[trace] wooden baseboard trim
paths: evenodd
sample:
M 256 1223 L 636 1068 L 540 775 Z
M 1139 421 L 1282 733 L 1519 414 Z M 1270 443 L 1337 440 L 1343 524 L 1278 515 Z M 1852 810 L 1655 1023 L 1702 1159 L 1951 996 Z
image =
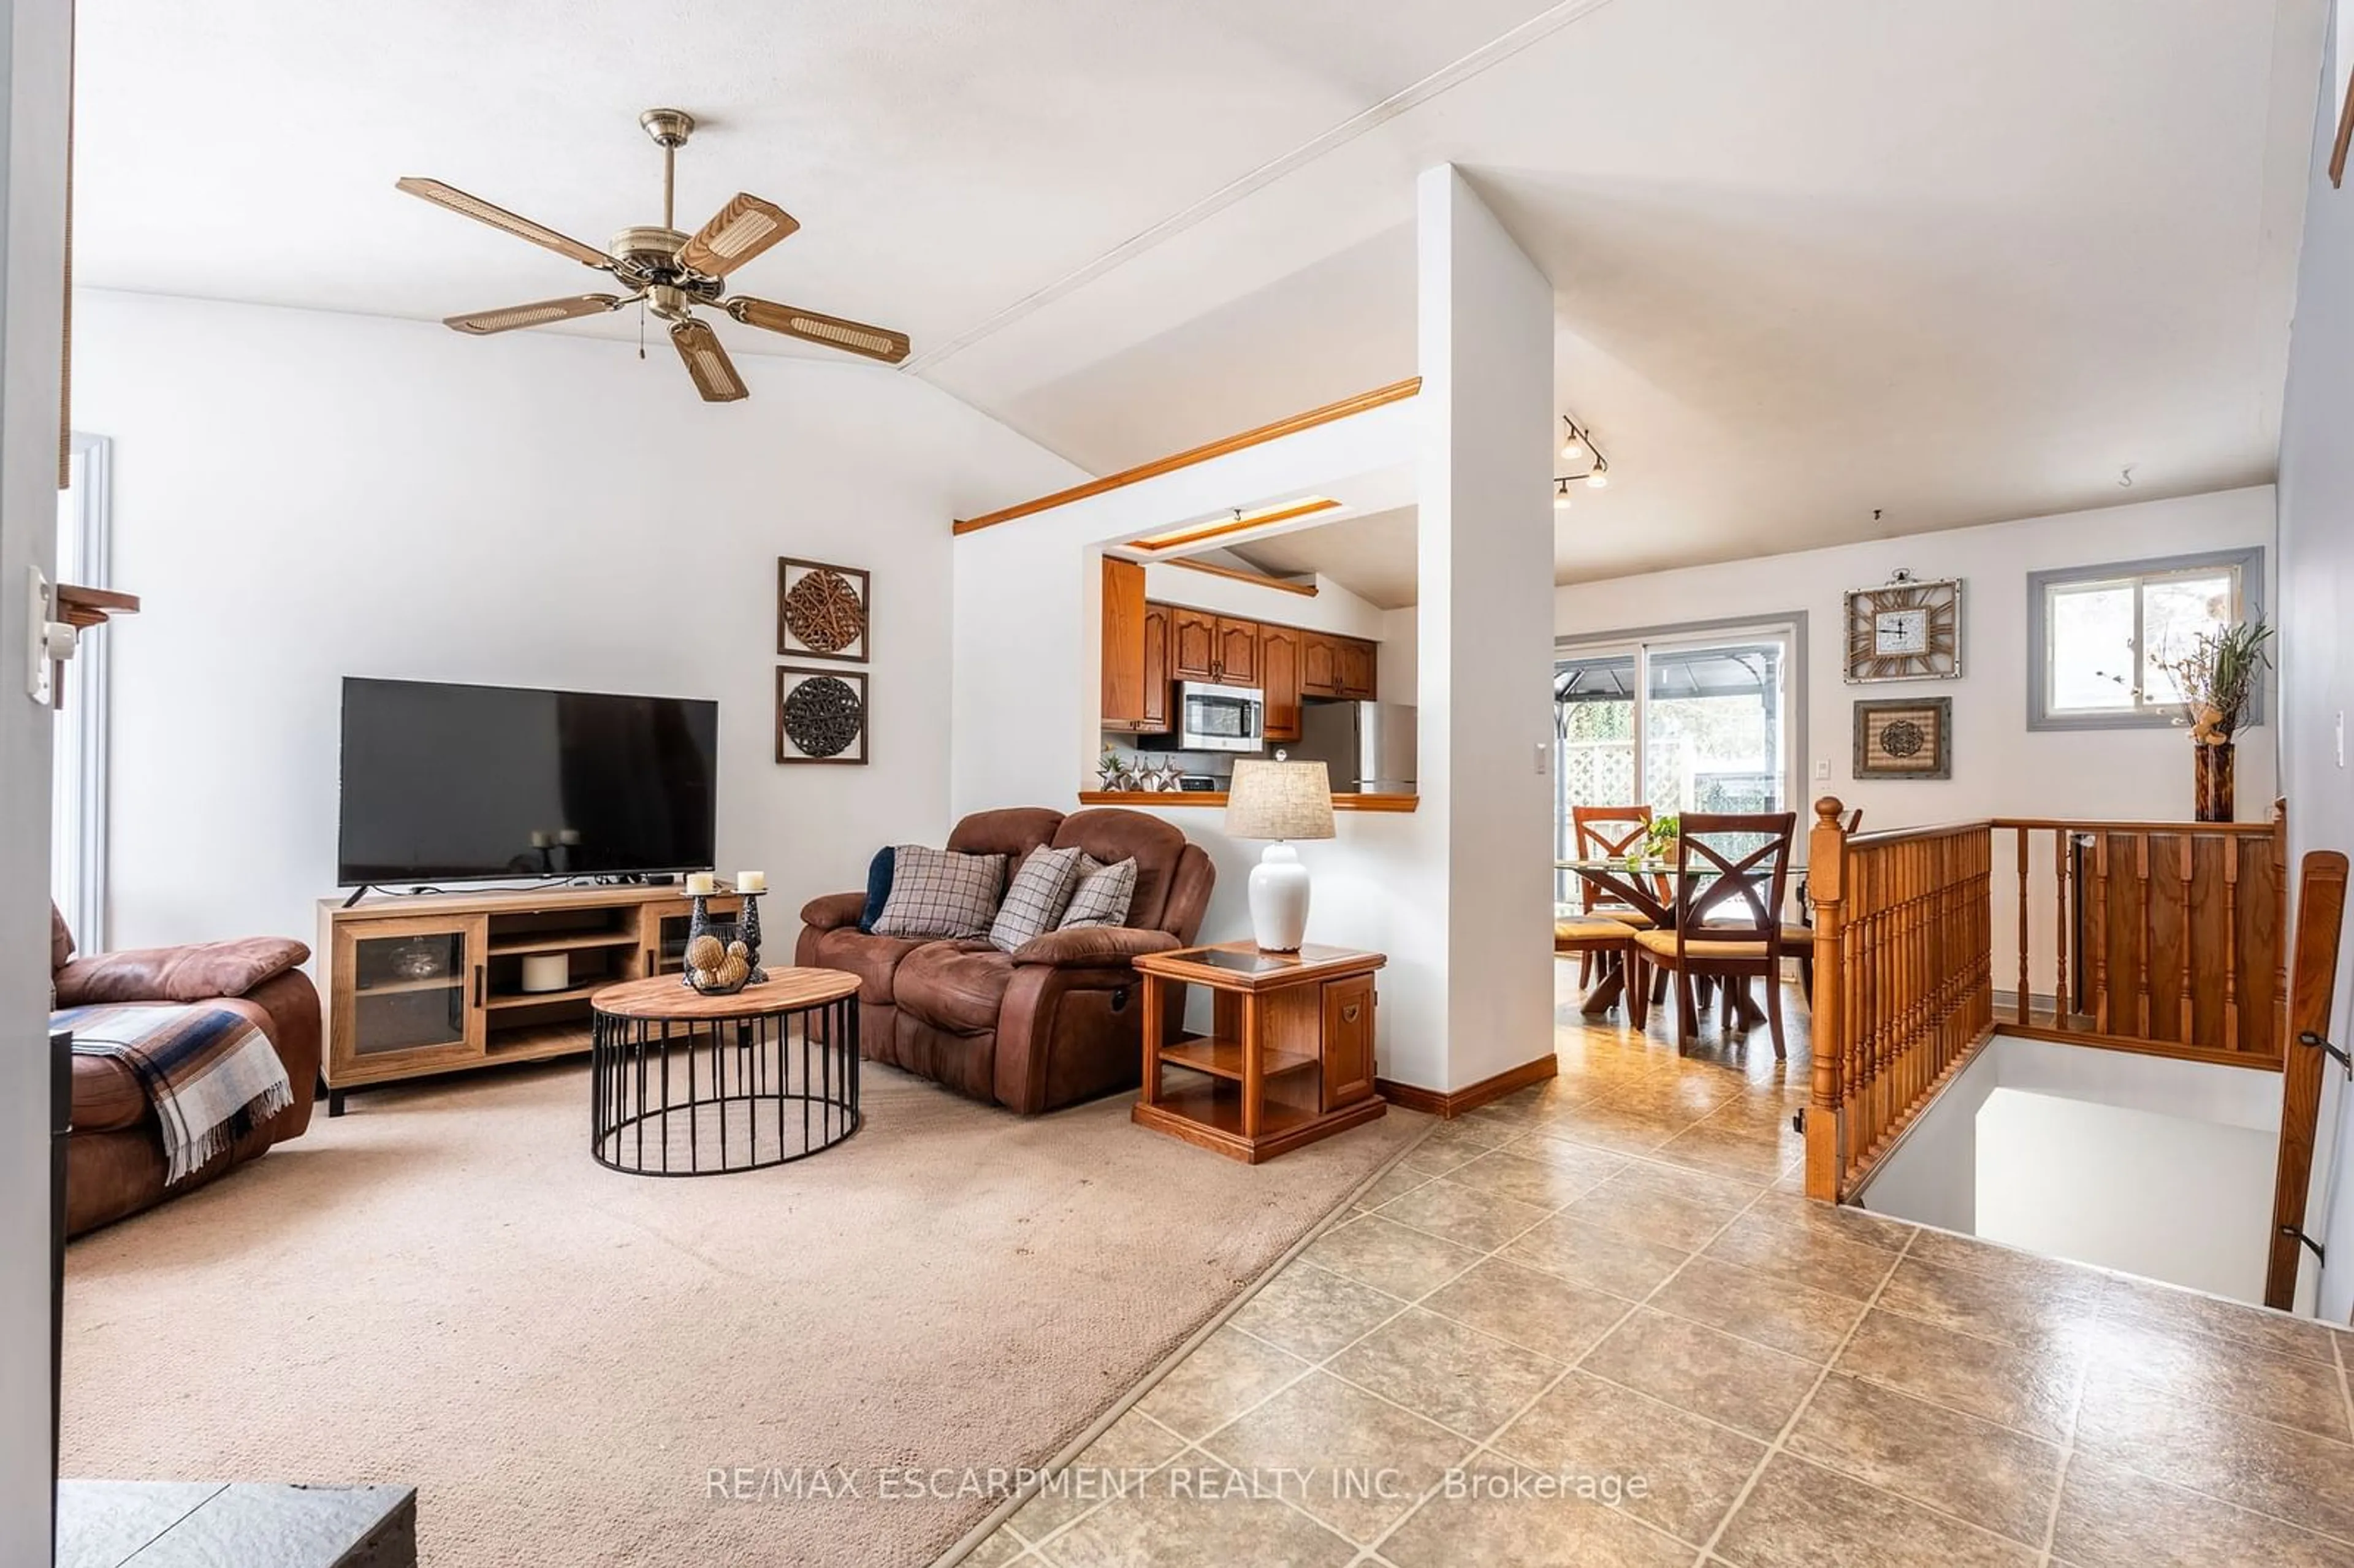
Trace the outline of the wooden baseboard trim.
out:
M 1438 1091 L 1382 1078 L 1376 1080 L 1376 1092 L 1394 1106 L 1452 1119 L 1524 1087 L 1558 1075 L 1558 1058 L 1550 1051 L 1544 1055 L 1456 1091 Z

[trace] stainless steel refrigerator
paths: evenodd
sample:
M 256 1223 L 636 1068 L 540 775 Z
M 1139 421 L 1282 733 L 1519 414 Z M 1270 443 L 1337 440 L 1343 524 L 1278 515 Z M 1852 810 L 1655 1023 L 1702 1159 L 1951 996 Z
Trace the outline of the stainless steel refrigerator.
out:
M 1337 793 L 1416 793 L 1416 710 L 1413 705 L 1371 702 L 1309 702 L 1302 703 L 1302 739 L 1279 747 L 1293 760 L 1320 760 L 1326 763 L 1331 789 Z

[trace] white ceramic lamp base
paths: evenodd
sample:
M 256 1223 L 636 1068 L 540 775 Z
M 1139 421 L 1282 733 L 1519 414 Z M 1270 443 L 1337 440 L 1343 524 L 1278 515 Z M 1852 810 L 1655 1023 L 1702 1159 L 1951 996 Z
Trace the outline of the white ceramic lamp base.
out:
M 1270 842 L 1249 875 L 1247 892 L 1255 941 L 1263 951 L 1297 952 L 1302 945 L 1310 906 L 1310 880 L 1307 868 L 1299 863 L 1296 851 L 1286 842 Z

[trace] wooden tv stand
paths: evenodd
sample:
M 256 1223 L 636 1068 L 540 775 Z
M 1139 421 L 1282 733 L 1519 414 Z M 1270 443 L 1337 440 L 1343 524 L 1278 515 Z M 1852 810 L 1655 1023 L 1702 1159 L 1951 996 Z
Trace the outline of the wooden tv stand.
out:
M 320 900 L 318 948 L 324 1016 L 323 1073 L 330 1117 L 342 1115 L 351 1088 L 512 1062 L 544 1060 L 589 1050 L 591 993 L 603 985 L 680 970 L 693 903 L 676 884 L 376 896 L 345 908 L 339 900 Z M 568 982 L 561 990 L 531 993 L 521 987 L 525 957 L 559 954 L 567 960 Z M 741 899 L 725 893 L 707 900 L 712 915 L 734 917 Z

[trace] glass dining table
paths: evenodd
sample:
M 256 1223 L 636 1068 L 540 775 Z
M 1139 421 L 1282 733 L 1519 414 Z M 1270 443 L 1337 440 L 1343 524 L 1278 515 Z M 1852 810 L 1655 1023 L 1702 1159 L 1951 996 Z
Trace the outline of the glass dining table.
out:
M 1676 887 L 1680 877 L 1712 878 L 1722 874 L 1713 866 L 1697 866 L 1681 873 L 1672 858 L 1621 856 L 1557 859 L 1553 869 L 1576 876 L 1596 893 L 1596 904 L 1627 906 L 1645 916 L 1656 929 L 1673 930 L 1675 923 Z M 1629 965 L 1609 964 L 1579 1005 L 1583 1016 L 1600 1017 L 1620 1002 Z M 1734 995 L 1736 1021 L 1744 1030 L 1764 1021 L 1765 1014 L 1744 983 Z M 1793 861 L 1787 872 L 1804 906 L 1805 864 Z

